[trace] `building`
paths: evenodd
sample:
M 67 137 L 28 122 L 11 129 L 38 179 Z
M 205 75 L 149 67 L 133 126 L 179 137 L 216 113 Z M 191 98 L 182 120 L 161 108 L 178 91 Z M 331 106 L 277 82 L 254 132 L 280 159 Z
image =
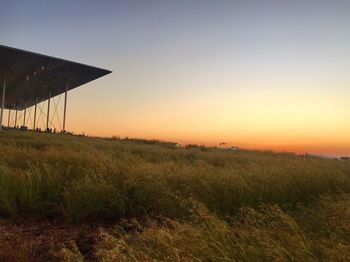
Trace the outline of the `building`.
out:
M 0 76 L 1 82 L 0 91 L 0 104 L 1 108 L 0 119 L 0 131 L 5 124 L 3 122 L 5 110 L 8 110 L 8 121 L 7 126 L 10 126 L 10 119 L 11 113 L 15 113 L 14 127 L 21 127 L 35 130 L 37 122 L 37 105 L 43 101 L 47 101 L 47 108 L 44 113 L 46 120 L 46 130 L 51 130 L 52 124 L 50 120 L 50 99 L 56 96 L 64 95 L 64 108 L 62 126 L 62 131 L 66 131 L 66 113 L 68 92 L 73 89 L 106 75 L 111 73 L 111 71 L 79 63 L 35 53 L 6 46 L 0 45 Z M 34 107 L 33 126 L 27 128 L 27 117 L 26 112 L 29 107 Z M 18 111 L 23 111 L 23 123 L 17 123 L 17 115 Z

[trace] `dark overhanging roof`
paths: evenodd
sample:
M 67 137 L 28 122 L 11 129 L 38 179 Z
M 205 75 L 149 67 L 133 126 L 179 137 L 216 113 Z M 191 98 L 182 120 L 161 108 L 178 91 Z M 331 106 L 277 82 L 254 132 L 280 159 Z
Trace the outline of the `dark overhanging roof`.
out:
M 68 81 L 68 90 L 70 90 L 111 73 L 111 71 L 83 64 L 31 52 L 1 45 L 0 46 L 0 90 L 2 90 L 3 79 L 6 73 L 7 79 L 7 83 L 5 101 L 5 108 L 22 110 L 34 105 L 37 98 L 39 103 L 48 99 L 51 89 L 51 97 L 64 93 L 66 90 L 66 84 Z

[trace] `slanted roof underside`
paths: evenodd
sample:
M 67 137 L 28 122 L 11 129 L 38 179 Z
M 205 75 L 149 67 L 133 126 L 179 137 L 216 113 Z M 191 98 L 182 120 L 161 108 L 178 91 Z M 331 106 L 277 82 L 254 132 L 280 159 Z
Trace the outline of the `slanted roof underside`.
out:
M 5 108 L 12 109 L 16 108 L 20 110 L 35 105 L 36 98 L 40 102 L 47 100 L 51 89 L 51 97 L 64 93 L 66 89 L 66 84 L 68 81 L 68 90 L 70 90 L 111 73 L 111 71 L 70 61 L 35 53 L 0 45 L 0 68 L 1 84 L 0 89 L 1 91 L 2 81 L 6 73 L 7 79 L 7 84 L 5 100 Z

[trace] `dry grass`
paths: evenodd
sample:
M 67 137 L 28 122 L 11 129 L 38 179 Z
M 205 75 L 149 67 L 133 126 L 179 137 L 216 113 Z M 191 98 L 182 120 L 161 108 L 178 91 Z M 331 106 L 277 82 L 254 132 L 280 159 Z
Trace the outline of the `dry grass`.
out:
M 33 134 L 29 132 L 6 131 L 0 133 L 0 215 L 4 221 L 0 226 L 0 260 L 15 261 L 38 261 L 42 260 L 75 261 L 85 260 L 114 261 L 269 261 L 350 261 L 350 162 L 264 152 L 249 151 L 227 152 L 218 149 L 198 148 L 179 149 L 171 144 L 154 141 L 85 138 L 63 135 Z

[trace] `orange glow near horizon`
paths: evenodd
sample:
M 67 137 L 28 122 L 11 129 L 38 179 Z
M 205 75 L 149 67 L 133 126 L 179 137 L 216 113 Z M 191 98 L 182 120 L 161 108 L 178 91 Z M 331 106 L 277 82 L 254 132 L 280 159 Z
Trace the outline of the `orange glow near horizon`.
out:
M 136 106 L 124 111 L 122 101 L 119 107 L 113 103 L 119 99 L 111 97 L 104 100 L 97 97 L 101 95 L 94 84 L 88 84 L 85 90 L 88 94 L 87 98 L 81 96 L 79 89 L 71 91 L 68 98 L 68 108 L 67 129 L 76 133 L 83 133 L 94 136 L 109 137 L 115 135 L 122 137 L 153 139 L 175 142 L 182 144 L 195 144 L 211 146 L 218 146 L 220 142 L 226 142 L 228 146 L 236 146 L 246 149 L 271 150 L 282 152 L 294 152 L 298 154 L 308 153 L 333 156 L 342 156 L 350 154 L 350 139 L 348 135 L 350 127 L 347 99 L 348 95 L 346 91 L 342 93 L 329 93 L 327 88 L 295 88 L 291 95 L 284 89 L 268 86 L 258 89 L 250 84 L 245 90 L 235 93 L 228 91 L 224 93 L 210 88 L 204 88 L 200 95 L 187 97 L 175 96 L 166 100 L 160 97 L 142 104 L 142 110 Z M 61 98 L 61 104 L 58 108 L 59 112 L 63 110 Z M 96 101 L 90 98 L 97 96 Z M 91 103 L 96 106 L 90 108 Z M 54 124 L 59 127 L 58 122 Z
M 326 88 L 295 88 L 293 93 L 289 94 L 285 89 L 267 87 L 263 89 L 257 89 L 253 87 L 247 88 L 246 92 L 224 94 L 212 89 L 205 89 L 198 97 L 174 97 L 166 101 L 149 101 L 142 105 L 142 110 L 136 106 L 126 111 L 121 108 L 117 110 L 112 109 L 118 106 L 96 101 L 96 108 L 87 113 L 86 104 L 77 96 L 73 95 L 70 101 L 68 123 L 69 129 L 79 133 L 84 132 L 88 135 L 99 136 L 113 136 L 128 137 L 163 140 L 187 144 L 191 143 L 212 146 L 218 146 L 220 142 L 225 142 L 230 146 L 238 146 L 242 148 L 293 152 L 302 154 L 306 152 L 316 154 L 339 156 L 350 154 L 350 139 L 348 135 L 350 128 L 347 99 L 348 93 L 339 94 L 329 93 Z M 98 110 L 99 106 L 104 106 L 106 111 Z M 97 112 L 105 112 L 98 116 Z M 92 116 L 95 121 L 90 121 Z

